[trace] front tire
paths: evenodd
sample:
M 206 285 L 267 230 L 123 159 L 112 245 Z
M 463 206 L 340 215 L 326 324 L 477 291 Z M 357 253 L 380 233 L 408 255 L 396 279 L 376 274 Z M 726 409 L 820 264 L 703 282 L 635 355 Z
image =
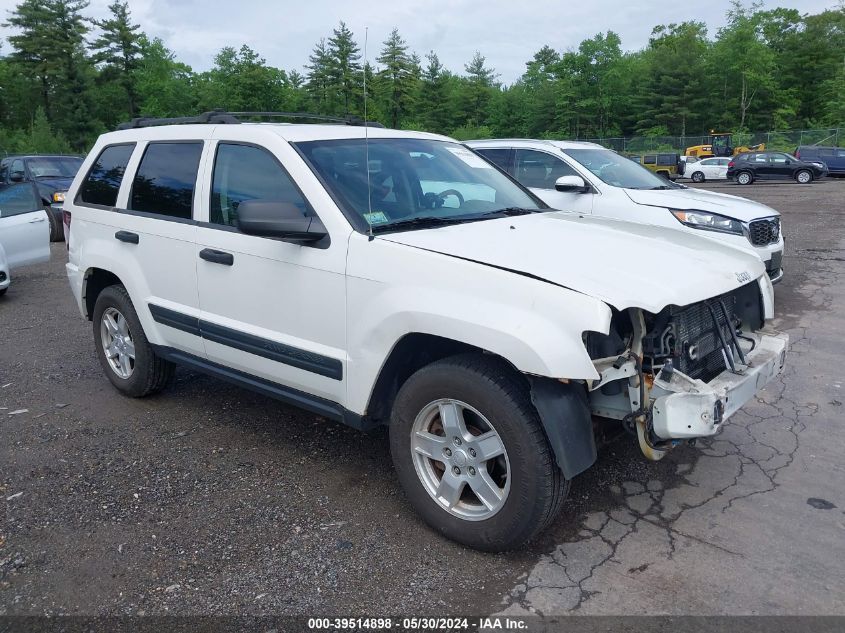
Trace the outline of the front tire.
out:
M 175 365 L 158 357 L 147 340 L 136 311 L 126 289 L 120 285 L 113 285 L 103 290 L 97 298 L 93 314 L 93 332 L 98 358 L 110 382 L 120 391 L 129 397 L 142 397 L 156 393 L 165 388 L 174 375 Z
M 809 184 L 813 179 L 812 173 L 808 170 L 799 170 L 795 175 L 795 179 L 797 183 L 802 184 Z
M 421 369 L 407 380 L 398 393 L 393 409 L 390 430 L 391 452 L 396 472 L 410 502 L 429 525 L 448 538 L 477 549 L 488 551 L 504 551 L 518 547 L 533 538 L 555 518 L 570 486 L 560 471 L 531 400 L 528 385 L 519 374 L 503 361 L 479 355 L 465 355 L 444 359 Z
M 754 179 L 751 173 L 746 171 L 744 171 L 737 174 L 736 179 L 737 183 L 741 185 L 749 185 L 753 183 Z
M 705 177 L 703 173 L 699 171 L 697 171 L 692 174 L 691 178 L 694 183 L 701 183 L 705 182 Z
M 64 236 L 62 221 L 56 218 L 50 207 L 46 208 L 50 230 L 50 241 L 53 242 L 64 241 Z

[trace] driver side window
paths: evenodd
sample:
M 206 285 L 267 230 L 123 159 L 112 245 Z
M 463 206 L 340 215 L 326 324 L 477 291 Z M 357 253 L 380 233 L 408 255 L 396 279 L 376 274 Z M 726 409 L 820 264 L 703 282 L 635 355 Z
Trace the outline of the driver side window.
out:
M 518 181 L 525 186 L 544 189 L 554 189 L 556 180 L 562 176 L 571 175 L 578 175 L 576 171 L 561 159 L 544 152 L 533 150 L 523 150 L 517 149 L 515 155 L 515 175 Z
M 309 211 L 306 201 L 287 173 L 269 151 L 259 147 L 221 142 L 217 148 L 214 167 L 209 221 L 213 224 L 232 226 L 237 226 L 237 208 L 243 201 L 257 199 L 289 203 L 299 208 L 303 215 L 308 215 Z

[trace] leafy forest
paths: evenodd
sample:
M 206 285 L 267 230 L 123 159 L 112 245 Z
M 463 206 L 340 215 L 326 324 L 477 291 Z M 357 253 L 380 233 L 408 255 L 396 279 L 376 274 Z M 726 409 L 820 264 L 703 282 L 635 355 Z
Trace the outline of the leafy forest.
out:
M 132 117 L 190 115 L 213 109 L 236 111 L 303 111 L 333 115 L 362 114 L 366 84 L 368 116 L 389 126 L 445 133 L 460 138 L 495 136 L 562 138 L 702 134 L 714 126 L 728 131 L 772 130 L 845 125 L 845 4 L 816 14 L 735 2 L 727 14 L 725 26 L 712 33 L 699 21 L 655 26 L 645 49 L 627 52 L 617 32 L 600 33 L 564 50 L 549 42 L 528 58 L 523 76 L 506 86 L 479 50 L 461 69 L 445 69 L 435 50 L 420 54 L 410 49 L 397 28 L 393 30 L 367 64 L 354 34 L 343 22 L 327 26 L 326 36 L 315 43 L 305 69 L 272 67 L 250 46 L 222 47 L 208 71 L 197 72 L 177 59 L 162 40 L 148 37 L 133 19 L 127 2 L 114 1 L 105 20 L 87 16 L 88 0 L 24 0 L 4 17 L 7 39 L 0 43 L 0 152 L 83 152 L 99 134 Z

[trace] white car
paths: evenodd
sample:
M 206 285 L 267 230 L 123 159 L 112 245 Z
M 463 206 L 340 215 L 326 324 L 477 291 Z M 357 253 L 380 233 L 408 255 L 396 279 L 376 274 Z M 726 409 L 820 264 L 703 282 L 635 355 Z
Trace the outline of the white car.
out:
M 589 215 L 633 221 L 668 227 L 710 237 L 735 246 L 754 250 L 762 260 L 773 283 L 780 281 L 783 275 L 782 261 L 784 246 L 780 214 L 768 206 L 735 196 L 690 188 L 669 182 L 636 163 L 597 144 L 585 142 L 530 140 L 474 140 L 465 144 L 513 176 L 553 208 Z M 695 169 L 696 163 L 687 167 Z
M 438 531 L 465 544 L 491 551 L 518 547 L 555 520 L 572 478 L 595 463 L 593 414 L 632 431 L 646 457 L 658 459 L 680 443 L 717 433 L 733 413 L 782 371 L 788 338 L 765 326 L 773 316 L 773 288 L 760 259 L 752 253 L 688 232 L 554 211 L 485 160 L 452 139 L 431 134 L 349 125 L 242 124 L 228 113 L 179 120 L 136 120 L 125 129 L 99 137 L 64 200 L 69 249 L 68 278 L 81 314 L 92 322 L 93 342 L 104 373 L 118 391 L 138 398 L 164 389 L 177 363 L 361 429 L 387 425 L 395 473 L 414 508 Z
M 688 178 L 696 183 L 700 183 L 713 180 L 727 180 L 727 171 L 730 158 L 721 158 L 713 157 L 704 159 L 691 163 L 687 163 L 684 173 L 684 178 Z
M 37 191 L 31 182 L 0 185 L 0 295 L 5 294 L 11 282 L 11 273 L 15 268 L 50 260 L 50 232 L 47 212 L 43 210 Z

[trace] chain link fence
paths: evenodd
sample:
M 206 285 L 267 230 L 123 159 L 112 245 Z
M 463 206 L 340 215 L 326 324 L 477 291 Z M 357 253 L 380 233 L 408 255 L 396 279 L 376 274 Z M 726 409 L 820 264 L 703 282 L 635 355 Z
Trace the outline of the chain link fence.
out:
M 734 147 L 745 146 L 753 146 L 764 142 L 766 149 L 792 152 L 800 145 L 845 146 L 845 127 L 805 130 L 794 130 L 748 133 L 733 133 L 733 143 Z M 638 154 L 653 152 L 674 152 L 682 154 L 687 147 L 709 143 L 709 134 L 700 136 L 646 136 L 578 139 L 597 143 L 621 153 Z

